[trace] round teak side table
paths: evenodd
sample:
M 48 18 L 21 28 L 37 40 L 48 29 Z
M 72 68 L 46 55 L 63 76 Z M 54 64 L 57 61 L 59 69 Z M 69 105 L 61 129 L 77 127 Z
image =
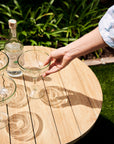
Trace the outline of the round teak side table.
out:
M 100 113 L 103 101 L 103 97 L 101 87 L 99 82 L 97 78 L 90 68 L 77 58 L 71 62 L 67 67 L 60 71 L 56 73 L 50 75 L 45 78 L 39 78 L 37 80 L 42 87 L 40 90 L 40 95 L 43 96 L 39 99 L 34 99 L 29 97 L 31 89 L 32 82 L 30 77 L 25 74 L 19 78 L 14 78 L 17 85 L 17 89 L 16 94 L 11 103 L 7 105 L 7 111 L 9 119 L 9 123 L 8 127 L 0 131 L 0 141 L 5 144 L 12 143 L 21 144 L 19 143 L 28 144 L 63 144 L 72 143 L 77 141 L 90 130 L 96 121 Z M 37 46 L 25 46 L 24 50 L 36 49 L 48 52 L 49 53 L 55 49 L 45 47 Z M 33 57 L 23 59 L 25 60 L 32 61 Z M 1 107 L 5 109 L 5 107 Z

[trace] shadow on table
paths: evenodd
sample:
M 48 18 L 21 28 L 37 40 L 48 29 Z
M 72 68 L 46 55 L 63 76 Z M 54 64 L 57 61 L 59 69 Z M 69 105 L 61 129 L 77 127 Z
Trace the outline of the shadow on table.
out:
M 27 100 L 25 90 L 23 87 L 23 85 L 17 84 L 17 87 L 16 92 L 9 103 L 8 104 L 9 107 L 15 108 L 19 108 L 23 107 L 27 105 Z M 26 89 L 28 93 L 29 95 L 31 91 L 29 87 L 26 87 Z M 30 100 L 28 96 L 29 102 Z
M 31 82 L 33 82 L 33 78 L 31 76 L 24 74 L 24 80 Z M 42 80 L 47 81 L 51 81 L 51 78 L 47 76 L 48 77 L 43 78 L 42 76 L 39 77 L 38 75 L 37 81 L 41 81 Z
M 73 144 L 104 144 L 102 143 L 110 144 L 114 143 L 114 124 L 112 122 L 101 115 L 100 115 L 98 119 L 92 129 L 81 139 L 77 142 Z
M 102 101 L 90 97 L 79 92 L 74 91 L 67 89 L 57 86 L 48 86 L 47 88 L 46 86 L 46 91 L 45 93 L 45 89 L 41 89 L 40 94 L 41 96 L 42 94 L 41 102 L 42 100 L 45 104 L 49 105 L 49 104 L 54 107 L 65 107 L 71 105 L 84 105 L 88 107 L 95 108 L 101 108 L 102 104 Z
M 33 140 L 34 138 L 33 132 L 33 128 L 31 122 L 30 113 L 26 111 L 22 111 L 24 112 L 21 112 L 14 114 L 9 117 L 10 124 L 10 128 L 8 127 L 6 127 L 6 130 L 9 134 L 9 131 L 10 129 L 10 133 L 13 138 L 19 141 L 27 142 Z M 39 136 L 41 133 L 43 129 L 43 122 L 39 115 L 38 115 L 35 113 L 31 113 L 33 126 L 34 126 L 34 131 L 35 137 Z

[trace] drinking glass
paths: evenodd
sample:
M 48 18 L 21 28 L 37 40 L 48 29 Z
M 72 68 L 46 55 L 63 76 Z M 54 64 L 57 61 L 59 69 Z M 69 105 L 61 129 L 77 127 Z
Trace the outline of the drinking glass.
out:
M 7 54 L 3 53 L 5 52 L 0 51 L 0 74 L 3 74 L 4 71 L 7 67 L 9 63 L 9 56 L 8 58 Z
M 6 69 L 9 62 L 9 58 L 8 58 L 7 54 L 3 53 L 5 52 L 0 51 L 0 106 L 2 106 L 6 104 L 8 104 L 11 99 L 11 97 L 15 94 L 16 90 L 16 84 L 14 80 L 6 76 L 4 76 L 4 73 L 3 73 L 5 69 Z M 7 113 L 3 112 L 0 112 L 0 129 L 4 128 L 8 123 L 8 118 Z
M 20 68 L 25 75 L 32 78 L 33 83 L 31 87 L 31 92 L 29 96 L 33 98 L 38 98 L 42 97 L 39 93 L 43 86 L 40 81 L 42 81 L 42 76 L 41 76 L 44 72 L 48 70 L 49 68 L 50 63 L 44 66 L 45 65 L 43 65 L 46 60 L 48 56 L 48 53 L 43 51 L 37 50 L 29 50 L 24 52 L 19 56 L 17 61 Z M 39 78 L 39 82 L 38 80 Z

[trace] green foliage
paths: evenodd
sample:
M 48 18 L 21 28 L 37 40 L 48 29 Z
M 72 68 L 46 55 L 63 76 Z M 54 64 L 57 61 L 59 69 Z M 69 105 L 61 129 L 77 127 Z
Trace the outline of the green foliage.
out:
M 6 41 L 2 40 L 0 42 L 0 50 L 3 50 L 4 49 L 4 45 Z
M 12 18 L 16 19 L 18 27 L 17 26 L 18 35 L 19 39 L 25 44 L 23 45 L 42 45 L 52 47 L 58 47 L 66 45 L 70 42 L 71 42 L 77 39 L 81 36 L 88 32 L 98 25 L 99 20 L 103 15 L 106 10 L 106 8 L 98 8 L 100 7 L 99 0 L 94 0 L 90 2 L 89 0 L 61 0 L 57 1 L 57 0 L 44 1 L 42 0 L 42 2 L 37 1 L 37 2 L 33 0 L 33 2 L 24 0 L 25 1 L 19 0 L 11 0 L 13 1 L 6 4 L 0 4 L 0 19 L 1 17 L 0 24 L 0 37 L 5 38 L 7 38 L 8 34 L 8 20 Z

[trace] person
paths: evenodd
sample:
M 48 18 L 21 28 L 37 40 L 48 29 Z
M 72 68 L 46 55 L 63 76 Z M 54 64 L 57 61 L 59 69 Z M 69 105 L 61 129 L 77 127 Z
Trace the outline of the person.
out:
M 74 58 L 79 57 L 81 56 L 89 53 L 99 49 L 102 48 L 106 47 L 107 45 L 110 47 L 114 48 L 114 5 L 110 7 L 105 14 L 101 19 L 98 25 L 95 29 L 88 33 L 83 36 L 77 40 L 71 43 L 64 47 L 62 47 L 51 52 L 49 56 L 44 64 L 45 65 L 47 65 L 50 61 L 51 63 L 49 69 L 43 74 L 43 78 L 44 77 L 48 75 L 56 72 L 59 71 L 68 65 Z

